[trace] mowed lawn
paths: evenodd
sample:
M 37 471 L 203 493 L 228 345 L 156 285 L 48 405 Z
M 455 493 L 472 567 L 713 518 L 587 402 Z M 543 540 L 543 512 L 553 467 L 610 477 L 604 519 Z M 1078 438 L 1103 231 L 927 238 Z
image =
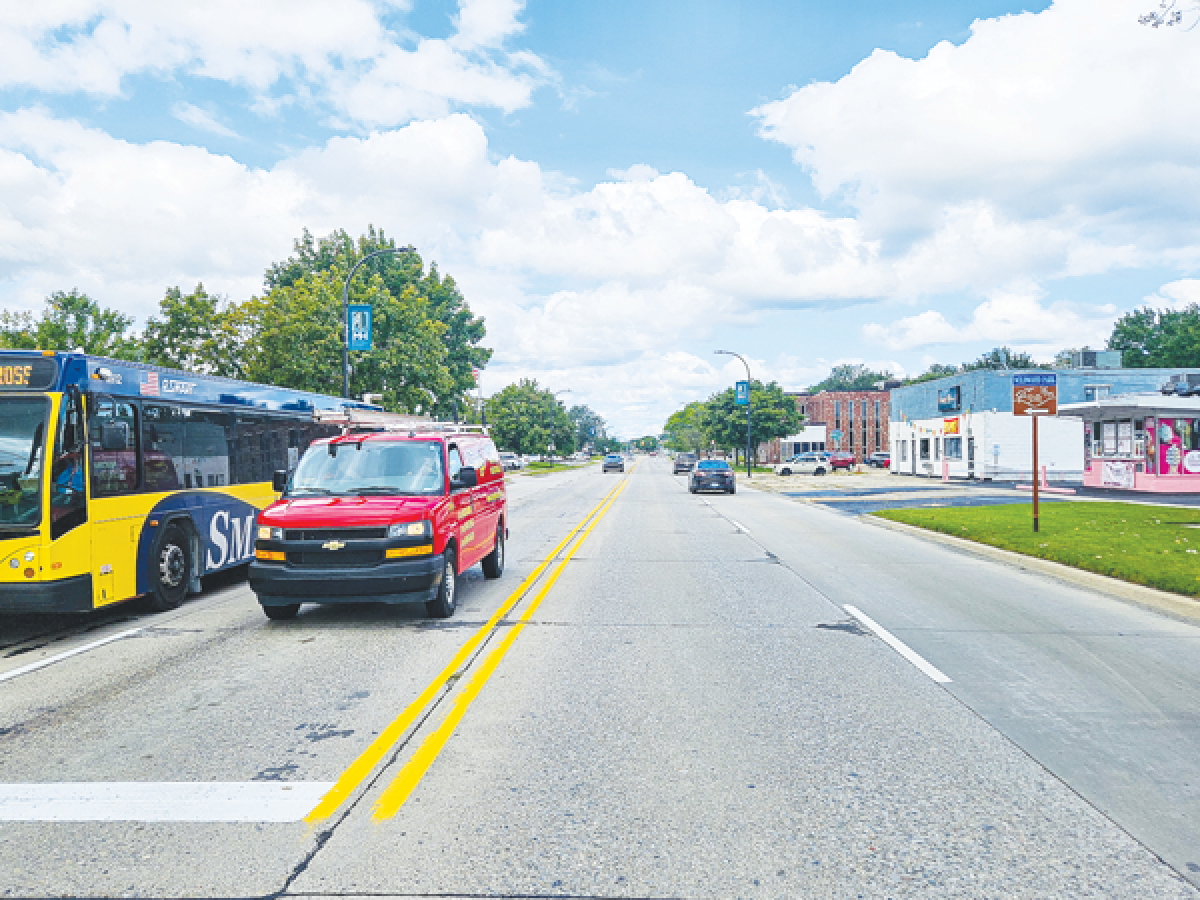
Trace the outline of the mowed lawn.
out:
M 1188 596 L 1200 596 L 1200 526 L 1200 509 L 1099 502 L 1057 501 L 1040 505 L 1040 532 L 1032 533 L 1031 503 L 968 507 L 883 510 L 875 515 L 894 521 L 909 524 Z

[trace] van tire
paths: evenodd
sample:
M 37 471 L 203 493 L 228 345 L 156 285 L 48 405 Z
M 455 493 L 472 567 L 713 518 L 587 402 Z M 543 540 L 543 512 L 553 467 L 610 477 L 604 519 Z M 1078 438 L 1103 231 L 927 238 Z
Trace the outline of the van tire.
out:
M 156 545 L 152 561 L 155 587 L 146 599 L 146 606 L 150 611 L 163 612 L 178 608 L 186 598 L 191 577 L 191 565 L 190 542 L 185 531 L 174 523 L 164 529 Z
M 453 546 L 447 546 L 444 553 L 443 573 L 435 597 L 426 603 L 426 608 L 428 615 L 434 618 L 448 618 L 453 615 L 456 607 L 456 555 Z
M 505 562 L 505 530 L 502 522 L 498 522 L 496 532 L 494 550 L 482 559 L 482 570 L 486 578 L 491 579 L 499 578 L 503 574 Z

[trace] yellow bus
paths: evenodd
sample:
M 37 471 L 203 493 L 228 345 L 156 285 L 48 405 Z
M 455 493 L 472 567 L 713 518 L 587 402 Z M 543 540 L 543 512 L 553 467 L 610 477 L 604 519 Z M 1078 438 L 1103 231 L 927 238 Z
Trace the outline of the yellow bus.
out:
M 254 556 L 254 528 L 258 511 L 276 499 L 272 484 L 274 471 L 292 469 L 311 441 L 341 431 L 313 420 L 316 410 L 379 409 L 342 399 L 76 353 L 0 350 L 0 612 L 60 612 L 90 610 L 139 596 L 154 610 L 170 610 L 201 589 L 201 576 L 249 562 Z

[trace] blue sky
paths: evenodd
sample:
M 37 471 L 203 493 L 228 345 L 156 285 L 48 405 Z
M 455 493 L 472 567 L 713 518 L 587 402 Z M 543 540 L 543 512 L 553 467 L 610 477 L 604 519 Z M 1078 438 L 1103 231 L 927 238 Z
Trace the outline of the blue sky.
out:
M 36 308 L 48 291 L 74 286 L 144 319 L 169 285 L 197 282 L 239 300 L 260 289 L 262 272 L 306 226 L 316 233 L 380 226 L 459 279 L 473 308 L 487 317 L 496 357 L 485 376 L 486 391 L 527 375 L 594 407 L 625 435 L 654 431 L 673 408 L 726 386 L 739 364 L 711 355 L 720 346 L 747 354 L 757 375 L 802 388 L 844 361 L 913 374 L 936 362 L 960 362 L 1002 343 L 1048 358 L 1059 348 L 1101 344 L 1118 315 L 1145 302 L 1168 306 L 1197 300 L 1199 144 L 1196 33 L 1140 27 L 1132 0 L 922 3 L 612 2 L 601 4 L 468 0 L 211 3 L 156 9 L 126 0 L 81 0 L 68 15 L 37 7 L 0 12 L 0 290 L 6 308 Z

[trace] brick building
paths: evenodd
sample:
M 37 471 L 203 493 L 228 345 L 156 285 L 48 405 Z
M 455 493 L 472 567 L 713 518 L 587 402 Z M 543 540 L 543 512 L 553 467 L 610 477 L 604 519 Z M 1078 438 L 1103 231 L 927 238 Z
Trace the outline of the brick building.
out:
M 886 390 L 854 390 L 850 391 L 822 391 L 816 394 L 801 392 L 788 395 L 794 398 L 798 412 L 803 416 L 805 425 L 825 425 L 827 438 L 824 449 L 828 452 L 845 451 L 854 453 L 856 460 L 862 462 L 873 452 L 885 452 L 889 450 L 890 391 Z M 802 436 L 774 440 L 760 452 L 760 458 L 767 463 L 780 462 L 781 445 L 803 440 Z M 841 432 L 841 439 L 835 438 L 836 432 Z

